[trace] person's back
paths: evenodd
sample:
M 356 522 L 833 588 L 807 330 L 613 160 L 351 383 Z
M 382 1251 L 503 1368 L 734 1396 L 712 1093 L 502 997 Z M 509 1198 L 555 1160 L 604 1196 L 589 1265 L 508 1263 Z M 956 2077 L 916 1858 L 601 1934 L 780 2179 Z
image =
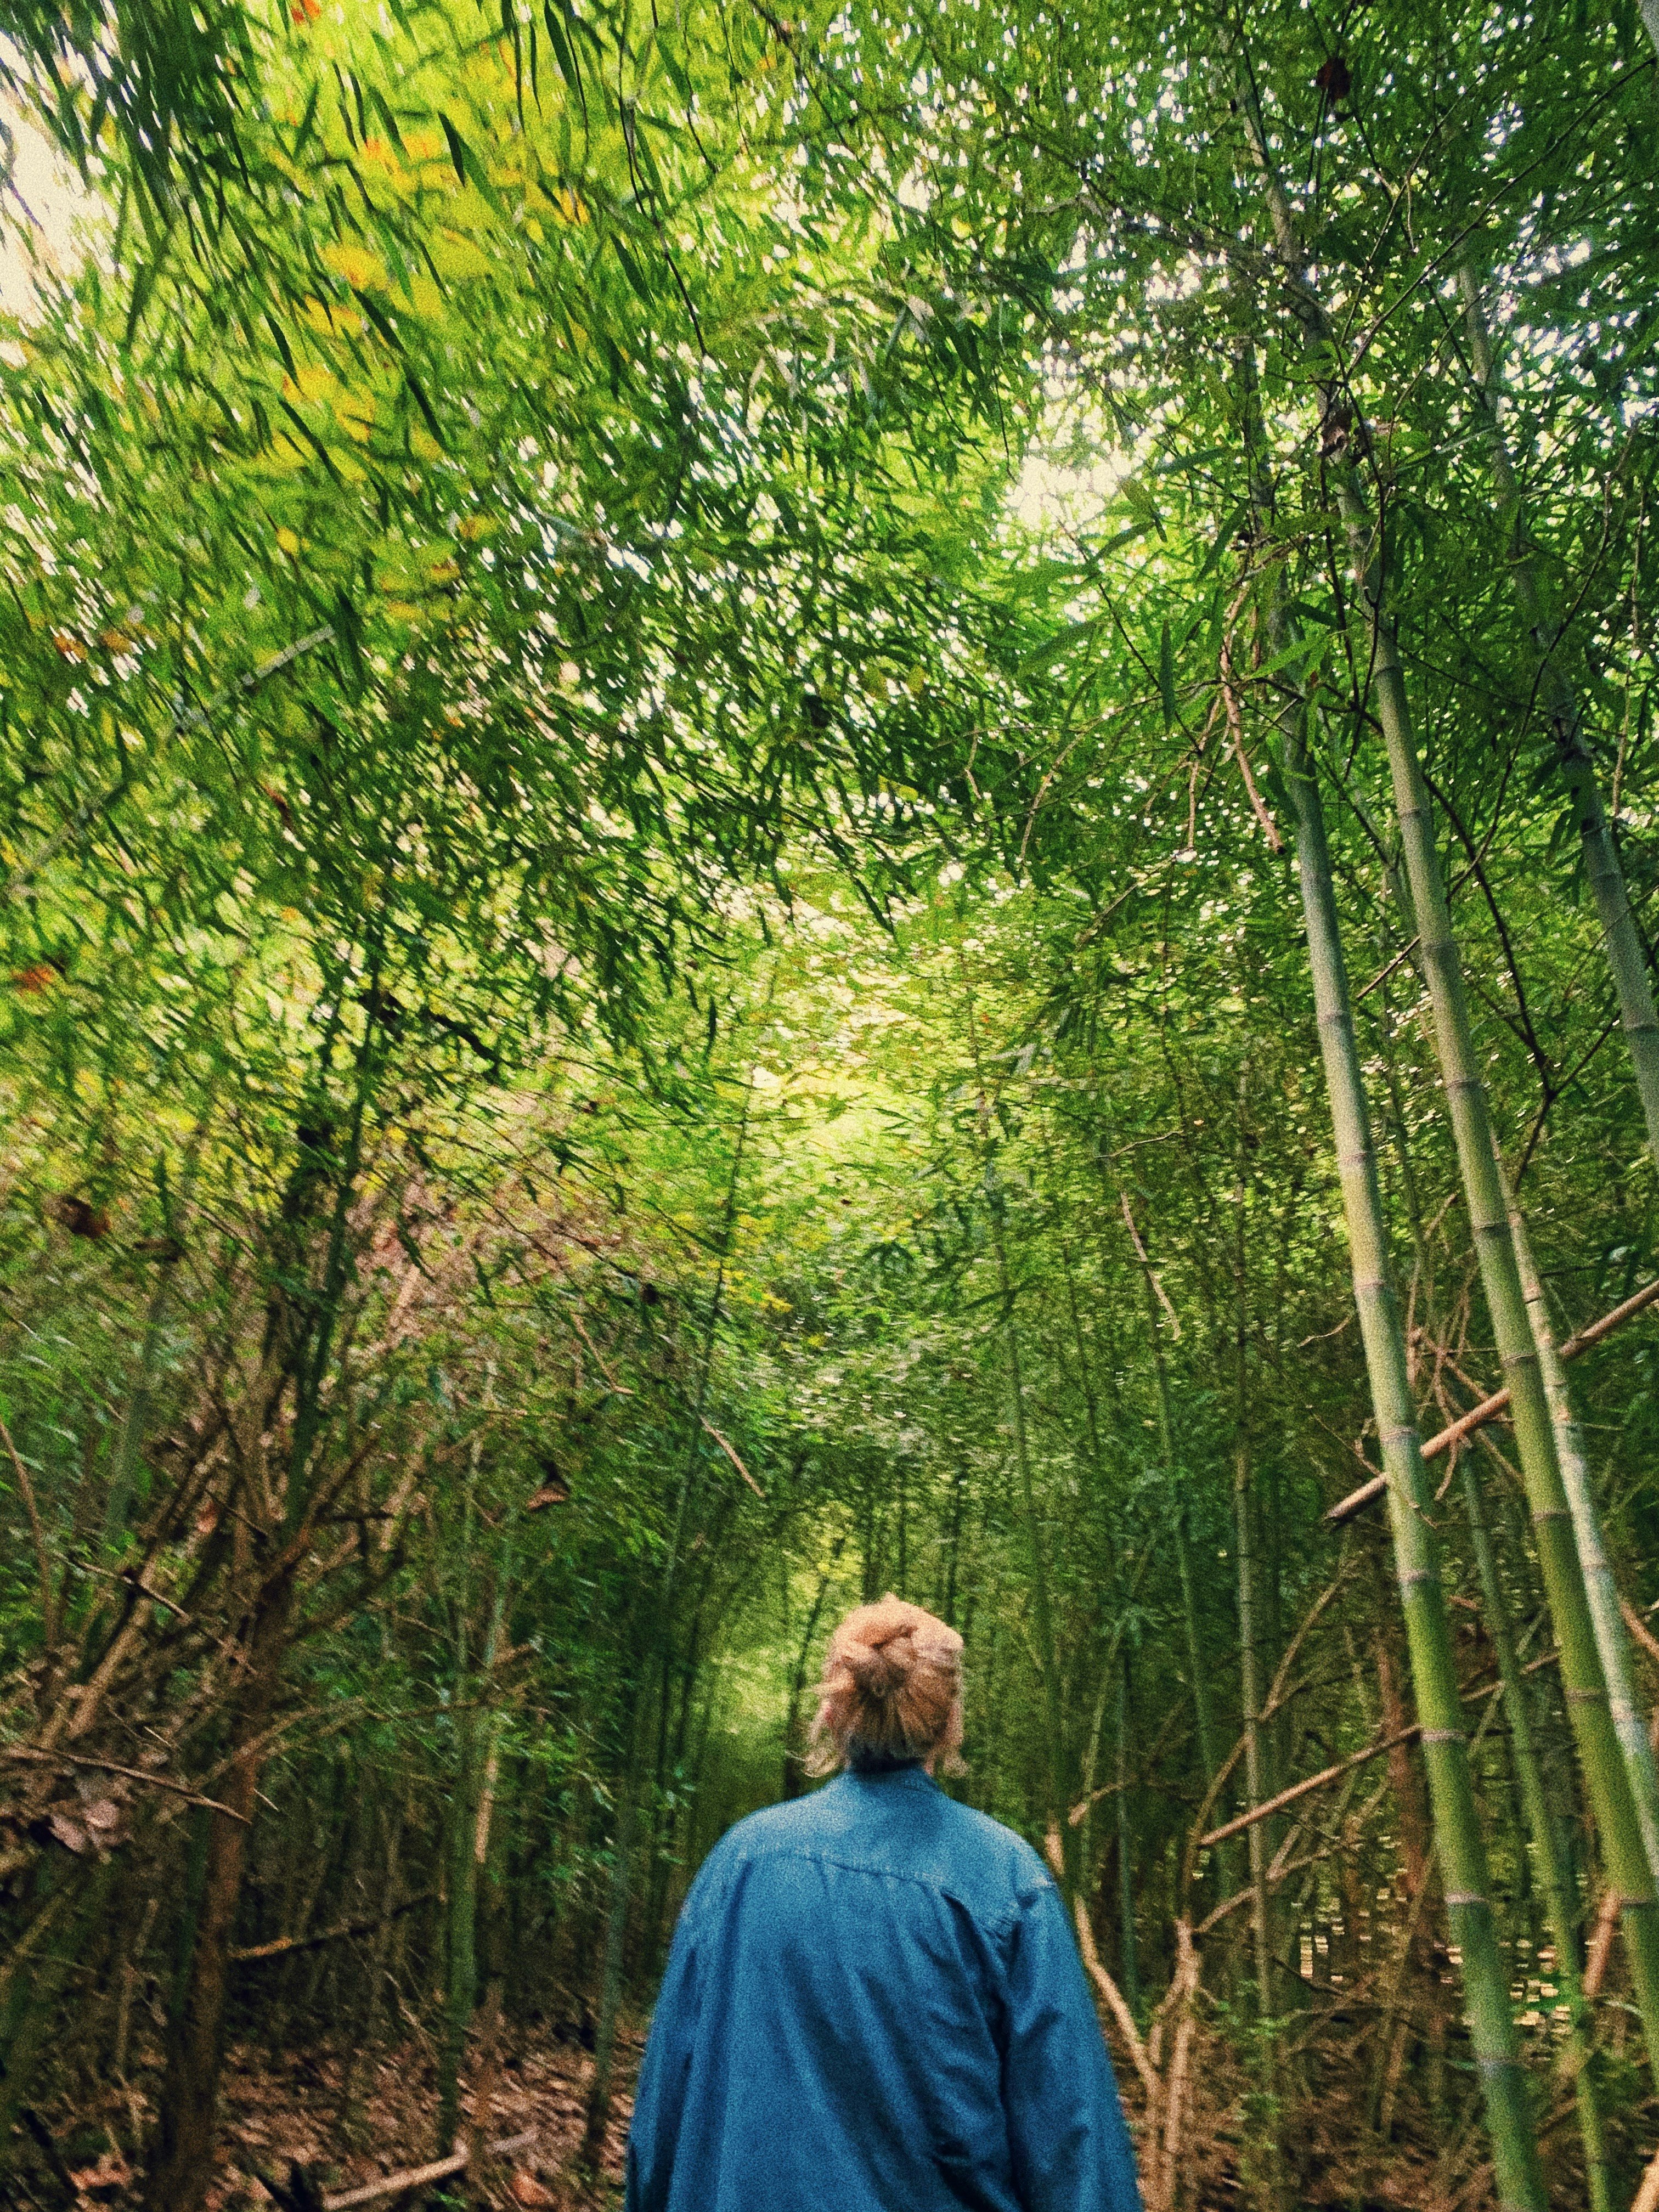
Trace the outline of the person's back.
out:
M 885 1729 L 868 1696 L 873 1668 L 854 1674 L 855 1728 L 835 1729 L 834 1669 L 884 1630 L 936 1644 L 954 1660 L 961 1641 L 929 1615 L 891 1600 L 851 1615 L 832 1642 L 823 1717 L 853 1767 L 818 1793 L 751 1816 L 729 1832 L 700 1869 L 678 1925 L 641 2078 L 629 2153 L 628 2212 L 1132 2212 L 1139 2196 L 1115 2088 L 1059 1894 L 1037 1855 L 1012 1832 L 949 1799 L 927 1770 L 960 1719 L 951 1670 L 945 1710 L 933 1699 L 927 1763 L 912 1749 L 930 1730 L 927 1700 Z

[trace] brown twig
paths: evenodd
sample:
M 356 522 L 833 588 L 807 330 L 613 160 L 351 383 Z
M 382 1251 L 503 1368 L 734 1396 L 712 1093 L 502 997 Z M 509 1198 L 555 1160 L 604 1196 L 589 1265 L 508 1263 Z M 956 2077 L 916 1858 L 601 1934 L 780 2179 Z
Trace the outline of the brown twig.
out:
M 1659 1279 L 1655 1280 L 1559 1347 L 1559 1356 L 1563 1362 L 1571 1360 L 1593 1346 L 1626 1321 L 1659 1301 Z M 1462 1417 L 1422 1443 L 1421 1456 L 1425 1461 L 1439 1455 L 1496 1418 L 1510 1406 L 1510 1391 L 1506 1388 L 1489 1395 Z M 1323 1516 L 1331 1523 L 1343 1523 L 1385 1493 L 1387 1477 L 1379 1474 L 1339 1501 Z
M 397 1918 L 439 1894 L 429 1889 L 408 1897 L 384 1914 L 343 1923 L 314 1935 L 279 1939 L 257 1945 L 232 1948 L 226 1954 L 230 1960 L 239 1964 L 296 1954 L 362 1935 L 376 1933 Z
M 1221 650 L 1220 683 L 1233 749 L 1250 804 L 1272 850 L 1276 855 L 1284 850 L 1283 840 L 1258 791 L 1245 748 L 1241 714 L 1233 683 L 1230 636 L 1224 636 Z
M 702 1427 L 725 1453 L 739 1475 L 757 1497 L 764 1502 L 765 1494 L 727 1439 L 705 1419 L 702 1419 Z
M 1355 1768 L 1407 1742 L 1415 1740 L 1420 1732 L 1420 1724 L 1414 1724 L 1295 1784 L 1199 1838 L 1199 1848 L 1210 1848 L 1248 1829 Z
M 464 2148 L 442 2160 L 396 2172 L 350 2190 L 325 2196 L 322 2201 L 325 2212 L 349 2212 L 349 2208 L 372 2203 L 384 2197 L 404 2194 L 448 2178 L 465 2170 L 469 2162 L 469 2154 Z M 536 2130 L 532 2128 L 517 2136 L 491 2142 L 486 2147 L 490 2156 L 504 2156 L 532 2147 L 536 2139 Z
M 1112 1977 L 1100 1960 L 1085 1903 L 1080 1898 L 1073 1909 L 1079 1945 L 1085 1968 L 1102 1992 L 1146 2092 L 1150 2109 L 1155 2107 L 1162 2090 L 1132 2013 Z
M 1627 1628 L 1644 1654 L 1656 1666 L 1659 1666 L 1659 1643 L 1628 1599 L 1621 1597 L 1620 1607 Z
M 1581 1990 L 1586 2002 L 1593 2002 L 1598 1996 L 1607 1966 L 1613 1937 L 1619 1921 L 1623 1899 L 1616 1887 L 1610 1885 L 1603 1895 L 1592 1938 L 1588 1948 L 1586 1965 Z
M 0 1746 L 0 1761 L 15 1760 L 48 1765 L 69 1765 L 114 1774 L 170 1792 L 192 1804 L 246 1823 L 245 1815 L 167 1777 L 105 1759 L 58 1749 L 42 1750 L 20 1745 Z
M 1121 1210 L 1135 1249 L 1148 1279 L 1170 1321 L 1174 1335 L 1178 1340 L 1182 1334 L 1178 1316 L 1163 1285 L 1158 1272 L 1153 1266 L 1138 1231 L 1127 1191 L 1120 1190 Z

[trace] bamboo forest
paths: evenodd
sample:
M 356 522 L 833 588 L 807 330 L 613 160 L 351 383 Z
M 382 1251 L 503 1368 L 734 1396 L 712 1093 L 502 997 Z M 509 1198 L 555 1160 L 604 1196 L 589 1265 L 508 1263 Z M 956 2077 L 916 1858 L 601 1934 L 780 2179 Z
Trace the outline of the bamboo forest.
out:
M 1654 0 L 0 0 L 0 2206 L 167 2211 L 619 2204 L 631 2087 L 687 1885 L 734 1820 L 799 1795 L 826 1637 L 848 1607 L 894 1590 L 964 1638 L 963 1801 L 1018 1832 L 1053 1868 L 1122 2094 L 1148 2212 L 1659 2212 L 1659 4 Z

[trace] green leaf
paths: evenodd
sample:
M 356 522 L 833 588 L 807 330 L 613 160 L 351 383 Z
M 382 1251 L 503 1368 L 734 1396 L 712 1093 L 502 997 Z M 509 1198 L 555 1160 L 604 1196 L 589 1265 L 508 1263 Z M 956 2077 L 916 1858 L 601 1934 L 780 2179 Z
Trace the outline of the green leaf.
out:
M 460 134 L 447 115 L 441 112 L 439 118 L 447 143 L 452 160 L 458 179 L 463 185 L 477 179 L 477 167 Z
M 1021 665 L 1027 673 L 1039 672 L 1071 652 L 1090 642 L 1107 623 L 1109 617 L 1103 614 L 1069 625 L 1024 659 Z

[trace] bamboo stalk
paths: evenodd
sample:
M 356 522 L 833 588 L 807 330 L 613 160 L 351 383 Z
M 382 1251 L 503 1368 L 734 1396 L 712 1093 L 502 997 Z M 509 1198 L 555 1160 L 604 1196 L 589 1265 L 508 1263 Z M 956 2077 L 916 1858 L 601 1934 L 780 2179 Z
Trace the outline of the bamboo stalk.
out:
M 1487 1626 L 1496 1650 L 1510 1727 L 1510 1749 L 1545 1914 L 1556 1954 L 1556 1979 L 1569 2011 L 1568 2051 L 1584 2153 L 1590 2212 L 1613 2212 L 1605 2134 L 1592 2065 L 1595 2047 L 1589 2011 L 1578 1970 L 1576 1917 L 1559 1849 L 1555 1819 L 1534 1746 L 1531 1716 L 1474 1465 L 1469 1461 L 1462 1471 L 1471 1539 L 1484 1600 Z
M 997 1172 L 994 1144 L 988 1133 L 986 1083 L 978 1036 L 975 1004 L 965 955 L 958 945 L 956 955 L 965 1000 L 969 1039 L 981 1111 L 984 1186 L 1003 1327 L 1016 1465 L 1031 1578 L 1032 1609 L 1048 1725 L 1045 1769 L 1048 1795 L 1047 1819 L 1060 1837 L 1064 1858 L 1061 1886 L 1070 1903 L 1077 1892 L 1076 1833 L 1063 1820 L 1068 1793 L 1065 1788 L 1067 1731 L 1048 1571 L 1048 1548 L 1037 1504 L 1027 1423 L 1026 1398 L 1018 1325 L 1006 1244 L 1005 1200 Z
M 1461 1948 L 1469 2025 L 1486 2101 L 1501 2203 L 1540 2212 L 1546 2203 L 1528 2096 L 1492 1908 L 1431 1509 L 1430 1486 L 1418 1438 L 1401 1322 L 1389 1267 L 1380 1188 L 1352 1019 L 1322 811 L 1304 744 L 1287 757 L 1287 781 L 1297 814 L 1299 872 L 1322 1056 L 1333 1113 L 1361 1330 L 1385 1466 L 1395 1568 L 1422 1730 L 1434 1828 L 1449 1921 Z
M 1566 1699 L 1610 1873 L 1623 1898 L 1633 1982 L 1654 2071 L 1659 2077 L 1659 1901 L 1612 1714 L 1539 1358 L 1527 1310 L 1466 995 L 1376 538 L 1352 471 L 1343 471 L 1340 505 L 1358 582 L 1411 890 L 1423 948 L 1437 1047 L 1486 1304 L 1504 1369 L 1540 1564 L 1560 1649 Z
M 1609 1871 L 1624 1902 L 1624 1925 L 1651 2069 L 1659 2078 L 1659 1899 L 1609 1703 L 1542 1374 L 1526 1306 L 1468 1009 L 1376 538 L 1353 469 L 1340 475 L 1340 504 L 1363 607 L 1376 695 L 1429 993 L 1436 1043 L 1486 1300 L 1510 1392 L 1510 1405 L 1540 1568 L 1561 1653 L 1565 1694 Z
M 1517 1263 L 1548 1403 L 1596 1643 L 1607 1686 L 1609 1708 L 1623 1758 L 1650 1869 L 1659 1878 L 1659 1770 L 1634 1698 L 1629 1649 L 1618 1584 L 1605 1546 L 1594 1490 L 1559 1353 L 1554 1344 L 1545 1295 L 1523 1220 L 1505 1179 Z
M 1511 1407 L 1542 1578 L 1560 1650 L 1565 1695 L 1611 1881 L 1622 1899 L 1624 1930 L 1651 2071 L 1659 2078 L 1659 1899 L 1609 1705 L 1547 1396 L 1522 1286 L 1488 1108 L 1387 585 L 1382 532 L 1367 506 L 1350 418 L 1328 403 L 1327 428 L 1340 513 L 1363 621 L 1378 721 L 1382 728 L 1437 1050 L 1482 1286 L 1511 1398 Z M 1310 282 L 1293 214 L 1273 163 L 1253 82 L 1241 69 L 1238 84 L 1279 254 L 1290 276 L 1291 305 L 1310 354 L 1319 357 L 1327 393 L 1334 395 L 1339 368 L 1330 323 Z
M 1323 810 L 1306 740 L 1306 709 L 1298 703 L 1287 716 L 1286 782 L 1295 814 L 1298 873 L 1321 1050 L 1336 1145 L 1357 1309 L 1385 1470 L 1395 1565 L 1422 1733 L 1434 1834 L 1449 1922 L 1460 1948 L 1470 2035 L 1484 2094 L 1500 2203 L 1506 2212 L 1544 2212 L 1547 2203 L 1528 2094 L 1509 1999 L 1508 1978 L 1488 1890 L 1487 1864 L 1474 1790 L 1427 1476 L 1418 1434 L 1401 1315 L 1391 1275 L 1379 1179 L 1355 1036 Z M 1271 508 L 1260 467 L 1262 441 L 1252 389 L 1248 416 L 1258 507 Z M 1240 73 L 1262 161 L 1267 153 L 1246 73 Z
M 0 1419 L 0 1439 L 10 1460 L 26 1510 L 36 1563 L 40 1591 L 43 1648 L 49 1656 L 54 1651 L 57 1641 L 55 1593 L 48 1551 L 33 1486 L 25 1464 L 3 1420 Z
M 1185 1496 L 1177 1459 L 1172 1401 L 1159 1312 L 1160 1303 L 1167 1311 L 1177 1335 L 1179 1324 L 1135 1223 L 1127 1189 L 1118 1182 L 1119 1198 L 1142 1273 L 1149 1344 L 1152 1357 L 1161 1455 L 1171 1503 L 1171 1525 L 1176 1553 L 1200 1768 L 1206 1787 L 1213 1790 L 1218 1784 L 1220 1765 L 1208 1666 L 1205 1661 L 1196 1583 L 1193 1568 Z

